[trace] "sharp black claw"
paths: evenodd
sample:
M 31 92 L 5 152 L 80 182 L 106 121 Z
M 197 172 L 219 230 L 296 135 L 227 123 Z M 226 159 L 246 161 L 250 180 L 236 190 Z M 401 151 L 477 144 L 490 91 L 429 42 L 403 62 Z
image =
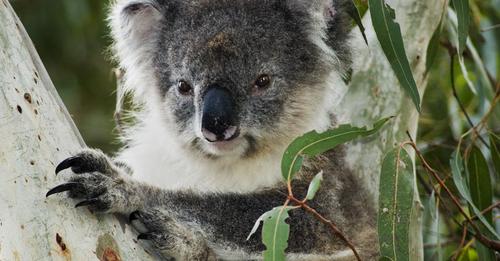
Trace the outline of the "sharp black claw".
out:
M 132 212 L 129 216 L 129 222 L 131 222 L 135 220 L 138 220 L 140 217 L 140 211 L 136 211 Z
M 85 200 L 76 204 L 75 207 L 76 208 L 80 207 L 85 206 L 93 205 L 99 202 L 99 199 L 94 198 L 94 199 Z
M 67 169 L 68 168 L 72 167 L 80 162 L 80 157 L 71 157 L 62 161 L 56 168 L 55 173 L 56 175 L 63 170 Z
M 55 187 L 50 190 L 46 193 L 46 197 L 48 197 L 53 194 L 69 191 L 79 186 L 81 184 L 74 182 L 68 182 L 70 183 L 65 183 Z
M 137 239 L 140 240 L 151 240 L 155 238 L 154 234 L 150 232 L 151 233 L 143 233 L 138 235 Z

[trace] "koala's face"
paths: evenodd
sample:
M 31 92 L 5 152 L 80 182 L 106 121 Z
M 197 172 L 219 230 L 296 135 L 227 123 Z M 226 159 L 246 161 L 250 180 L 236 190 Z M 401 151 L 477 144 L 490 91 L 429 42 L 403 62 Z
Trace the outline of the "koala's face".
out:
M 147 60 L 149 73 L 155 80 L 154 90 L 147 93 L 160 96 L 158 108 L 169 126 L 174 126 L 178 136 L 187 146 L 211 156 L 233 155 L 248 157 L 267 149 L 274 143 L 289 142 L 291 138 L 305 131 L 322 103 L 325 92 L 325 81 L 331 71 L 338 68 L 318 42 L 323 32 L 311 11 L 282 0 L 271 1 L 255 0 L 238 1 L 234 0 L 172 1 L 149 1 L 145 3 L 128 5 L 123 9 L 132 25 L 143 29 L 130 29 L 129 37 L 135 37 L 136 49 L 144 49 L 141 54 L 138 50 L 135 60 Z

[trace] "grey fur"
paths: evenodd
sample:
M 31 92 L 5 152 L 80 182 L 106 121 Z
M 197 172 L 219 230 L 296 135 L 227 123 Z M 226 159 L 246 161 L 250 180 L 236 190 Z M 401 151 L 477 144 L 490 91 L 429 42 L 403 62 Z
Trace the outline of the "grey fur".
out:
M 336 125 L 328 108 L 322 108 L 319 102 L 328 91 L 329 77 L 332 72 L 342 74 L 349 66 L 350 55 L 347 40 L 348 22 L 342 8 L 346 0 L 117 0 L 113 5 L 110 19 L 116 56 L 120 66 L 126 71 L 126 89 L 135 93 L 135 101 L 145 107 L 138 115 L 139 124 L 131 130 L 128 146 L 124 148 L 118 161 L 111 159 L 98 150 L 86 150 L 63 162 L 57 169 L 70 168 L 76 173 L 67 183 L 54 188 L 47 195 L 67 191 L 70 198 L 84 199 L 80 205 L 102 213 L 132 214 L 142 239 L 148 239 L 164 257 L 180 260 L 255 259 L 263 249 L 259 232 L 247 242 L 246 238 L 259 215 L 285 202 L 287 191 L 284 182 L 274 181 L 248 190 L 233 188 L 230 192 L 215 186 L 216 191 L 199 189 L 204 184 L 188 184 L 198 188 L 168 189 L 150 185 L 134 179 L 134 175 L 147 171 L 149 157 L 146 150 L 139 149 L 141 137 L 147 136 L 148 127 L 158 128 L 160 135 L 175 139 L 175 144 L 162 144 L 163 137 L 156 137 L 164 149 L 179 143 L 179 151 L 171 152 L 185 157 L 180 159 L 194 165 L 202 163 L 227 169 L 256 160 L 263 163 L 269 155 L 281 155 L 285 146 L 296 136 L 312 128 L 330 127 Z M 339 148 L 307 161 L 304 168 L 293 182 L 295 196 L 303 197 L 313 176 L 321 170 L 325 172 L 323 185 L 311 205 L 338 225 L 354 243 L 366 260 L 375 259 L 377 254 L 373 201 L 359 180 L 345 166 L 343 149 Z M 236 101 L 235 112 L 241 133 L 240 142 L 246 148 L 240 153 L 215 153 L 207 149 L 207 143 L 200 135 L 200 118 L 205 90 L 214 83 L 228 91 Z M 300 210 L 290 212 L 291 234 L 287 251 L 289 259 L 308 260 L 353 259 L 335 255 L 347 249 L 346 245 L 318 220 Z M 262 73 L 271 76 L 271 84 L 265 89 L 255 89 L 254 82 Z M 188 82 L 194 90 L 188 95 L 178 92 L 176 86 L 180 80 Z M 202 175 L 217 175 L 213 169 L 207 168 Z M 154 171 L 169 167 L 158 161 Z M 267 167 L 273 169 L 280 164 L 277 160 Z M 316 119 L 319 126 L 307 126 Z M 177 175 L 188 175 L 181 169 Z

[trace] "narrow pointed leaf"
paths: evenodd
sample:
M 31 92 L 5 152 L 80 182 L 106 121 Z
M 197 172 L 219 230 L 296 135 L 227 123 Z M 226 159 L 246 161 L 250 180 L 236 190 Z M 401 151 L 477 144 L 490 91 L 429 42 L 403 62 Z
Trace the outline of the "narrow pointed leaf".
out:
M 434 63 L 436 56 L 437 58 L 438 51 L 440 47 L 440 41 L 444 26 L 443 19 L 442 17 L 441 20 L 432 37 L 430 41 L 427 49 L 426 62 L 426 72 L 428 72 L 431 68 Z
M 420 98 L 417 86 L 411 71 L 410 65 L 407 58 L 405 49 L 399 24 L 395 22 L 395 13 L 393 9 L 384 2 L 384 0 L 369 0 L 369 5 L 373 26 L 380 44 L 400 83 L 403 89 L 405 90 L 412 100 L 416 107 L 417 111 L 421 112 L 420 103 Z
M 480 210 L 486 209 L 493 204 L 493 198 L 491 178 L 489 174 L 489 171 L 487 163 L 481 151 L 477 147 L 473 147 L 469 155 L 469 158 L 467 162 L 467 168 L 468 172 L 471 195 L 472 200 Z M 492 224 L 492 213 L 490 212 L 484 215 L 487 220 Z
M 291 180 L 300 169 L 303 159 L 303 154 L 312 157 L 332 149 L 339 145 L 357 138 L 371 135 L 377 132 L 390 118 L 385 118 L 375 123 L 373 129 L 368 129 L 365 127 L 354 127 L 350 125 L 341 125 L 334 129 L 321 133 L 314 131 L 307 133 L 296 139 L 289 145 L 284 154 L 282 159 L 281 166 L 282 174 L 285 180 Z
M 486 209 L 493 204 L 493 196 L 491 179 L 487 163 L 481 151 L 477 147 L 473 147 L 469 155 L 469 158 L 467 162 L 467 169 L 469 180 L 471 195 L 472 200 L 480 210 Z M 488 260 L 494 261 L 494 252 L 479 242 L 476 242 L 476 248 L 479 256 L 479 260 L 490 261 Z M 493 224 L 492 211 L 484 214 L 485 219 L 491 224 Z M 487 230 L 484 226 L 479 226 L 483 234 L 489 234 Z
M 365 32 L 365 28 L 363 24 L 362 25 L 362 20 L 360 14 L 360 13 L 353 0 L 346 2 L 347 8 L 348 9 L 346 9 L 351 18 L 355 21 L 358 26 L 366 44 L 368 45 L 368 41 Z
M 452 0 L 452 3 L 457 15 L 458 21 L 458 45 L 459 53 L 461 56 L 466 47 L 466 43 L 469 33 L 470 21 L 470 17 L 469 0 Z
M 413 192 L 414 178 L 413 163 L 407 152 L 403 149 L 397 148 L 387 154 L 383 162 L 380 179 L 379 193 L 378 229 L 380 249 L 380 254 L 393 260 L 409 260 L 409 234 L 410 218 L 413 204 L 414 190 Z
M 495 170 L 497 181 L 500 180 L 500 138 L 494 134 L 490 134 L 490 143 L 491 155 L 493 163 L 493 165 L 495 168 Z
M 315 196 L 320 187 L 321 183 L 323 179 L 323 171 L 322 171 L 316 175 L 311 182 L 309 186 L 306 198 L 307 200 L 311 200 L 314 199 Z
M 487 220 L 481 213 L 481 212 L 475 204 L 472 198 L 469 188 L 469 184 L 463 175 L 464 171 L 464 165 L 462 157 L 459 151 L 457 150 L 453 152 L 450 162 L 453 180 L 456 187 L 463 199 L 466 200 L 472 209 L 472 211 L 479 219 L 482 223 L 488 230 L 496 239 L 500 239 L 499 235 Z
M 285 251 L 288 246 L 288 242 L 290 227 L 285 221 L 289 216 L 288 211 L 292 208 L 288 207 L 277 207 L 267 213 L 270 213 L 262 220 L 264 221 L 262 233 L 262 241 L 266 248 L 263 254 L 265 261 L 284 261 L 286 256 L 285 255 Z

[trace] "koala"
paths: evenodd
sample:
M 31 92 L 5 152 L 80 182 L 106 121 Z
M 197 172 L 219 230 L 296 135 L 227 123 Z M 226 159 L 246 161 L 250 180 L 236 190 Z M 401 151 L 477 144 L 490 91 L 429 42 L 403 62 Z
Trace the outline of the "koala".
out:
M 131 94 L 138 109 L 133 112 L 135 123 L 127 127 L 123 136 L 125 146 L 112 158 L 96 149 L 86 149 L 63 161 L 56 167 L 56 173 L 69 168 L 74 173 L 67 182 L 51 189 L 46 196 L 63 192 L 70 198 L 80 199 L 77 207 L 85 206 L 94 212 L 127 215 L 139 233 L 138 238 L 149 242 L 162 258 L 169 260 L 260 260 L 264 249 L 259 231 L 247 240 L 248 235 L 257 219 L 265 212 L 283 204 L 287 197 L 287 187 L 281 176 L 280 161 L 287 146 L 295 137 L 312 130 L 323 131 L 336 126 L 338 115 L 334 115 L 336 91 L 344 85 L 342 77 L 350 67 L 349 22 L 345 7 L 348 0 L 117 0 L 111 3 L 109 22 L 114 43 L 112 47 L 118 65 L 124 72 L 124 89 Z M 323 170 L 325 180 L 310 206 L 336 223 L 354 244 L 364 260 L 374 260 L 378 254 L 374 201 L 360 179 L 345 164 L 345 149 L 340 147 L 319 156 L 306 159 L 303 168 L 292 182 L 296 198 L 303 198 L 314 175 Z M 290 260 L 354 260 L 353 253 L 340 238 L 313 216 L 301 210 L 292 210 L 288 221 L 291 227 L 286 257 Z

